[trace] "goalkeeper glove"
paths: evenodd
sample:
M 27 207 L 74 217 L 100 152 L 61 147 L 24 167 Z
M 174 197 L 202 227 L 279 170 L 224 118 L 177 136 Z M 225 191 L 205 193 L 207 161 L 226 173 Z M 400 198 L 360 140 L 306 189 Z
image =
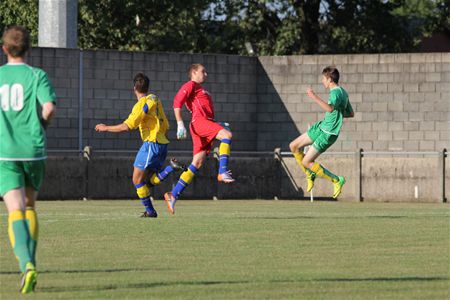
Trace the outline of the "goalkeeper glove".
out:
M 185 139 L 187 136 L 186 128 L 185 127 L 183 121 L 177 121 L 177 139 Z

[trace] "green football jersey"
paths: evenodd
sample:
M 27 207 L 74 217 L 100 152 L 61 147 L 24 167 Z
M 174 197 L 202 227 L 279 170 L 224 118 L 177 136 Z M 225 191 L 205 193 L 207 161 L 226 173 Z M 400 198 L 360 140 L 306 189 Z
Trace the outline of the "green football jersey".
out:
M 47 102 L 55 102 L 56 98 L 55 93 L 46 73 L 41 69 L 32 67 L 24 63 L 10 64 L 0 66 L 0 102 L 1 106 L 0 113 L 0 160 L 21 161 L 38 160 L 46 158 L 46 142 L 45 131 L 40 122 L 41 116 L 41 106 Z
M 350 114 L 353 110 L 349 100 L 347 92 L 341 87 L 337 86 L 330 90 L 328 104 L 333 106 L 334 108 L 332 112 L 325 112 L 325 118 L 321 121 L 320 128 L 323 132 L 334 135 L 339 135 L 343 122 L 344 114 Z

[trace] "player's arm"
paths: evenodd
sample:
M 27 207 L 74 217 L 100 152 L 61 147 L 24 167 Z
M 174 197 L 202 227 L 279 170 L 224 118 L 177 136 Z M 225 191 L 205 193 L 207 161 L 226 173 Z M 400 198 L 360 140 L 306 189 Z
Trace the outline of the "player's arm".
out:
M 37 99 L 41 107 L 41 112 L 40 119 L 42 126 L 46 129 L 55 115 L 56 105 L 56 97 L 54 89 L 47 74 L 43 71 L 39 69 L 36 69 L 39 77 L 37 85 L 37 92 L 36 90 Z
M 145 102 L 140 102 L 136 103 L 128 117 L 123 123 L 109 126 L 105 124 L 97 124 L 95 128 L 96 132 L 110 132 L 117 133 L 129 131 L 138 128 L 140 123 L 143 116 L 146 112 L 144 106 Z
M 50 123 L 53 118 L 54 117 L 56 108 L 54 102 L 47 102 L 42 105 L 41 120 L 42 126 L 46 129 Z
M 344 118 L 353 118 L 354 116 L 354 112 L 352 107 L 349 101 L 348 101 L 347 105 L 344 111 L 344 115 L 343 113 Z
M 185 139 L 187 136 L 187 132 L 183 121 L 181 109 L 182 107 L 190 96 L 190 95 L 193 91 L 193 84 L 192 82 L 188 82 L 182 86 L 176 95 L 174 99 L 173 107 L 174 111 L 174 113 L 177 123 L 177 139 Z
M 95 128 L 96 131 L 99 132 L 112 132 L 116 133 L 123 132 L 131 130 L 130 129 L 127 124 L 123 123 L 115 125 L 113 125 L 109 126 L 104 124 L 97 124 Z
M 332 112 L 334 110 L 334 106 L 329 104 L 321 99 L 320 97 L 316 95 L 312 88 L 308 88 L 307 91 L 307 95 L 312 99 L 323 109 L 328 112 Z

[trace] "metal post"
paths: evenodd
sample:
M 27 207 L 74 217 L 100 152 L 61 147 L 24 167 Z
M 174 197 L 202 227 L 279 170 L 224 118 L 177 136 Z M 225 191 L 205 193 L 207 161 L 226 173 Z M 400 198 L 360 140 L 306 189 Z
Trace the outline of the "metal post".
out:
M 78 122 L 78 149 L 80 153 L 80 155 L 83 155 L 83 51 L 84 50 L 80 49 L 79 58 L 79 95 Z
M 354 172 L 355 180 L 355 199 L 360 202 L 363 201 L 362 194 L 362 161 L 363 149 L 360 149 L 355 152 L 355 158 L 354 156 L 355 162 L 355 168 Z
M 445 193 L 445 163 L 446 149 L 443 149 L 443 150 L 439 152 L 438 159 L 438 170 L 439 190 L 438 197 L 439 201 L 444 202 L 446 202 Z
M 39 19 L 38 23 L 39 29 L 38 43 L 39 47 L 71 48 L 77 48 L 77 27 L 78 5 L 78 0 L 61 0 L 57 1 L 53 0 L 39 0 Z

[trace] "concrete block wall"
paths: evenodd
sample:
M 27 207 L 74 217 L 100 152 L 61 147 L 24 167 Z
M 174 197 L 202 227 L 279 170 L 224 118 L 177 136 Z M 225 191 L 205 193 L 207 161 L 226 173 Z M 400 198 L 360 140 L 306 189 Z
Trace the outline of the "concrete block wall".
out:
M 323 98 L 327 99 L 328 94 L 320 83 L 320 72 L 326 65 L 336 65 L 341 73 L 340 84 L 348 91 L 352 105 L 356 113 L 355 118 L 346 120 L 340 138 L 328 151 L 354 151 L 362 147 L 365 151 L 439 151 L 444 148 L 450 148 L 450 53 L 374 54 L 250 57 L 222 55 L 104 51 L 83 51 L 83 76 L 82 142 L 79 146 L 79 77 L 80 51 L 67 49 L 33 48 L 29 56 L 29 63 L 47 71 L 55 87 L 58 98 L 58 113 L 55 121 L 48 131 L 49 149 L 77 149 L 89 144 L 96 150 L 136 150 L 141 144 L 138 131 L 120 134 L 104 133 L 95 133 L 93 127 L 98 123 L 116 124 L 122 122 L 128 115 L 135 101 L 132 91 L 132 78 L 136 72 L 143 71 L 151 78 L 150 89 L 162 98 L 172 128 L 169 134 L 171 150 L 191 150 L 191 140 L 175 141 L 176 126 L 172 109 L 172 100 L 178 89 L 187 79 L 186 70 L 191 63 L 202 62 L 208 70 L 208 79 L 204 86 L 212 94 L 218 121 L 230 122 L 234 135 L 232 149 L 242 151 L 271 151 L 278 146 L 287 151 L 289 141 L 306 131 L 309 125 L 323 118 L 324 112 L 304 92 L 309 85 Z M 190 119 L 188 113 L 184 110 L 184 120 Z M 0 63 L 5 63 L 5 57 L 1 55 Z
M 338 201 L 360 201 L 359 196 L 366 202 L 402 202 L 441 203 L 444 196 L 448 201 L 450 194 L 450 157 L 445 158 L 444 164 L 441 157 L 434 156 L 422 157 L 362 157 L 359 167 L 353 155 L 340 156 L 325 154 L 320 161 L 331 170 L 346 177 L 347 182 Z M 234 158 L 230 165 L 237 180 L 232 186 L 218 183 L 216 178 L 218 166 L 217 160 L 209 156 L 202 169 L 183 193 L 181 199 L 237 199 L 298 199 L 309 200 L 310 194 L 305 191 L 306 187 L 305 176 L 293 158 L 285 157 L 280 161 L 270 157 L 251 158 L 247 157 Z M 132 183 L 132 157 L 94 157 L 89 161 L 75 157 L 49 157 L 47 164 L 46 177 L 39 196 L 40 199 L 81 199 L 85 197 L 89 199 L 137 199 L 136 192 Z M 315 200 L 331 199 L 333 187 L 329 181 L 317 177 L 313 191 Z M 152 191 L 154 198 L 161 200 L 165 192 L 170 191 L 178 179 L 179 173 L 173 173 Z M 181 158 L 181 162 L 189 163 L 189 157 Z M 445 164 L 445 179 L 442 169 Z
M 306 87 L 311 86 L 324 101 L 328 96 L 320 81 L 322 68 L 329 65 L 336 65 L 341 75 L 340 83 L 347 91 L 356 114 L 354 119 L 345 120 L 341 137 L 328 151 L 352 151 L 359 148 L 369 151 L 435 151 L 450 147 L 450 53 L 406 53 L 404 54 L 372 54 L 259 57 L 258 76 L 258 151 L 281 146 L 283 150 L 288 148 L 289 141 L 308 129 L 308 125 L 322 119 L 324 115 L 323 110 L 306 96 Z
M 171 125 L 169 139 L 173 141 L 170 146 L 170 150 L 191 150 L 191 141 L 176 142 L 176 123 L 174 118 L 172 106 L 174 96 L 183 83 L 188 80 L 187 70 L 191 63 L 202 63 L 207 67 L 208 78 L 204 86 L 212 94 L 217 120 L 231 122 L 233 128 L 240 131 L 234 140 L 239 150 L 253 150 L 256 137 L 253 133 L 256 128 L 255 120 L 256 111 L 255 84 L 256 80 L 255 71 L 256 62 L 253 58 L 223 55 L 198 55 L 167 53 L 150 53 L 107 51 L 84 51 L 84 68 L 85 76 L 84 95 L 85 105 L 84 143 L 91 146 L 95 149 L 121 149 L 136 150 L 141 144 L 138 131 L 123 134 L 95 133 L 93 129 L 96 123 L 118 124 L 126 119 L 136 101 L 132 88 L 132 80 L 135 73 L 142 71 L 150 77 L 150 91 L 161 98 Z M 190 119 L 190 115 L 185 109 L 183 113 L 186 127 Z

